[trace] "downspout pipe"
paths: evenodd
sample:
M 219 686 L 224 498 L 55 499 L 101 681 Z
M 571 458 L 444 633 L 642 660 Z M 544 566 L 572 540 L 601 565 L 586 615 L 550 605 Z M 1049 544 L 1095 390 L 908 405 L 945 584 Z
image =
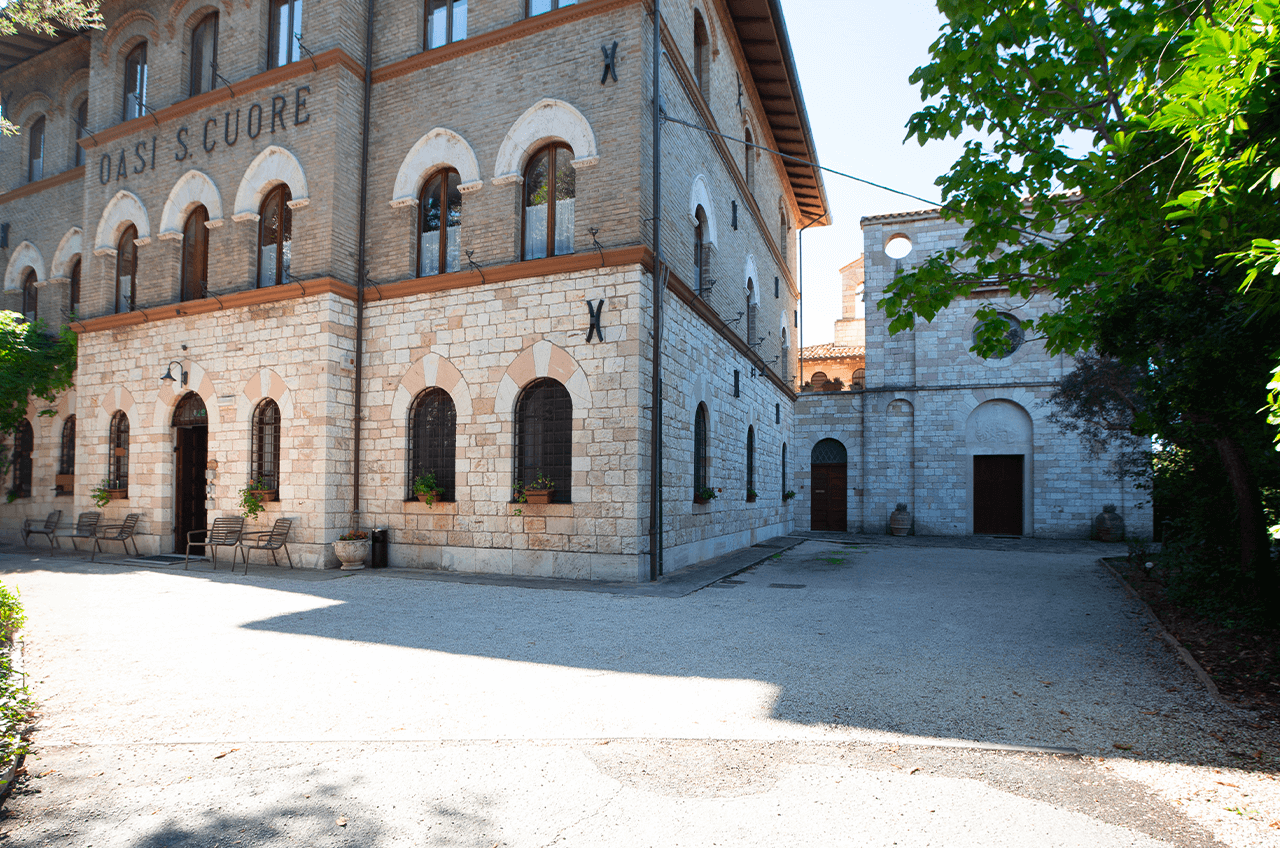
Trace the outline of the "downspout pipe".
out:
M 356 298 L 353 407 L 352 516 L 352 530 L 360 530 L 361 462 L 361 419 L 363 408 L 363 334 L 365 301 L 367 218 L 366 204 L 367 198 L 371 116 L 372 70 L 374 29 L 374 0 L 367 0 L 366 35 L 364 66 L 363 108 L 358 222 L 358 246 L 356 276 Z
M 661 245 L 661 122 L 661 19 L 660 0 L 653 0 L 652 95 L 653 181 L 652 189 L 653 287 L 653 323 L 651 405 L 651 486 L 649 546 L 649 580 L 656 581 L 662 574 L 663 519 L 662 500 L 662 433 L 663 411 L 662 343 L 664 286 L 663 277 L 663 257 Z

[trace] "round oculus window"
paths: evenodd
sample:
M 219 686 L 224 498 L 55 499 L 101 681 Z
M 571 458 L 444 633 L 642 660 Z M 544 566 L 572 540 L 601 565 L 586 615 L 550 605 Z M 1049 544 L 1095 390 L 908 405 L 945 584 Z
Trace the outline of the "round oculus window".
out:
M 1003 336 L 1003 349 L 985 358 L 992 359 L 1006 359 L 1020 348 L 1024 340 L 1024 333 L 1021 327 L 1021 322 L 1014 315 L 1003 313 L 997 313 L 997 318 L 1003 321 L 1006 326 L 1006 331 Z M 971 338 L 974 345 L 978 343 L 980 323 L 974 327 Z

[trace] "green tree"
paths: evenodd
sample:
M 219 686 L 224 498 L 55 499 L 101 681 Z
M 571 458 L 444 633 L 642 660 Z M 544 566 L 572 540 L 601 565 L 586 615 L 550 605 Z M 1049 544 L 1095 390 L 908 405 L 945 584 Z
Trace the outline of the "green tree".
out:
M 65 327 L 60 336 L 45 333 L 42 322 L 27 323 L 22 315 L 9 311 L 0 311 L 0 445 L 14 432 L 27 413 L 33 398 L 51 405 L 56 403 L 58 395 L 72 386 L 77 354 L 77 335 Z M 0 448 L 0 475 L 6 472 L 11 460 L 10 451 Z M 41 415 L 55 415 L 53 408 L 40 410 Z
M 1231 486 L 1239 570 L 1254 587 L 1274 592 L 1260 483 L 1275 474 L 1267 422 L 1262 414 L 1278 321 L 1244 292 L 1252 267 L 1240 259 L 1262 232 L 1279 233 L 1280 209 L 1268 193 L 1244 190 L 1219 203 L 1191 209 L 1182 206 L 1209 176 L 1187 127 L 1170 126 L 1171 106 L 1191 65 L 1187 51 L 1221 25 L 1208 5 L 1164 0 L 998 4 L 976 0 L 943 0 L 938 6 L 949 19 L 932 48 L 932 61 L 913 75 L 928 103 L 908 123 L 908 135 L 921 141 L 958 136 L 968 127 L 990 135 L 992 141 L 970 141 L 950 172 L 939 179 L 947 216 L 968 222 L 966 244 L 935 255 L 895 280 L 881 302 L 896 332 L 933 317 L 955 299 L 980 285 L 1003 284 L 1015 298 L 1043 292 L 1054 297 L 1058 307 L 1026 325 L 1054 353 L 1095 352 L 1136 370 L 1137 429 L 1172 445 L 1214 451 Z M 983 354 L 998 349 L 1005 326 L 986 305 L 976 347 Z
M 75 31 L 102 27 L 98 0 L 9 0 L 0 5 L 0 37 L 12 36 L 25 29 L 46 36 L 54 36 L 59 28 Z M 8 120 L 9 115 L 0 115 L 0 132 L 9 135 L 17 133 L 20 129 Z

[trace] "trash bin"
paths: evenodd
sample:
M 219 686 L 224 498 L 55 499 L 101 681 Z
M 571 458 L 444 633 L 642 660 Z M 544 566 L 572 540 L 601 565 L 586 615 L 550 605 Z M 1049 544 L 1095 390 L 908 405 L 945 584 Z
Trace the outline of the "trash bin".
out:
M 378 528 L 371 531 L 371 568 L 387 568 L 388 562 L 389 528 Z

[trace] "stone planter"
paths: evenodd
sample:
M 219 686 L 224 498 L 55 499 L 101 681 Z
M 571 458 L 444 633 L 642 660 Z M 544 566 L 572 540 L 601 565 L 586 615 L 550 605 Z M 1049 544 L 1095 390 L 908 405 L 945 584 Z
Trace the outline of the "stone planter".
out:
M 364 569 L 370 550 L 370 539 L 359 539 L 347 541 L 336 541 L 332 543 L 335 555 L 340 561 L 342 570 L 355 570 Z
M 909 533 L 912 523 L 912 516 L 904 504 L 899 504 L 895 511 L 891 514 L 889 523 L 891 535 L 898 536 L 905 536 Z
M 1105 542 L 1119 542 L 1125 540 L 1125 523 L 1123 518 L 1117 511 L 1115 505 L 1108 504 L 1104 506 L 1103 511 L 1094 520 L 1094 535 L 1097 540 Z

